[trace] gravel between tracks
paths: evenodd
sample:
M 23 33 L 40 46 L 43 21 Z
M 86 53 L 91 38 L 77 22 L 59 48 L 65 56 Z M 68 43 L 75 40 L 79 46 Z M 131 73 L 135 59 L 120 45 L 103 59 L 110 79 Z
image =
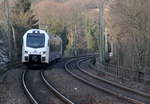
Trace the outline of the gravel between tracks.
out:
M 102 91 L 99 91 L 90 87 L 89 86 L 84 84 L 78 80 L 74 78 L 67 73 L 64 68 L 65 63 L 70 59 L 68 58 L 63 58 L 56 64 L 51 64 L 49 68 L 45 71 L 45 75 L 46 75 L 48 80 L 57 88 L 65 95 L 67 95 L 68 98 L 76 102 L 78 103 L 76 104 L 128 104 L 121 100 L 117 100 L 119 99 L 111 95 L 107 94 Z M 24 70 L 28 68 L 25 67 L 23 66 L 19 68 L 15 68 L 14 70 L 10 70 L 7 74 L 7 76 L 4 83 L 0 83 L 0 104 L 30 104 L 29 101 L 23 91 L 20 80 L 21 80 L 21 75 Z M 54 100 L 52 104 L 60 104 L 56 102 Z
M 47 87 L 43 82 L 40 75 L 40 71 L 35 70 L 33 71 L 34 70 L 27 72 L 27 75 L 25 79 L 26 81 L 27 86 L 29 89 L 29 90 L 33 96 L 38 102 L 40 104 L 65 104 L 61 102 L 63 101 L 61 101 L 54 95 L 53 94 Z
M 107 94 L 102 91 L 99 91 L 89 86 L 84 84 L 71 76 L 65 71 L 64 66 L 66 60 L 61 59 L 59 63 L 56 64 L 51 66 L 51 68 L 45 72 L 45 74 L 50 82 L 62 93 L 65 95 L 67 95 L 67 97 L 78 104 L 128 104 L 128 103 L 121 100 L 111 95 Z
M 23 66 L 18 68 L 13 69 L 6 73 L 6 77 L 4 82 L 2 83 L 0 83 L 0 104 L 30 104 L 24 93 L 23 89 L 22 88 L 21 82 L 20 82 L 22 71 L 23 73 L 23 69 L 27 69 Z

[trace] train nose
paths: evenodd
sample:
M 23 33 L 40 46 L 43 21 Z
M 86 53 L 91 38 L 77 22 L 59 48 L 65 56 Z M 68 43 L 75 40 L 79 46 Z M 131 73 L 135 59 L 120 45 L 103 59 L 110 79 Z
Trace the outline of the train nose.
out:
M 38 62 L 38 57 L 36 56 L 32 56 L 32 61 L 37 62 Z
M 30 55 L 29 58 L 30 56 L 29 60 L 30 58 L 30 62 L 36 62 L 36 63 L 40 62 L 41 56 L 39 55 Z

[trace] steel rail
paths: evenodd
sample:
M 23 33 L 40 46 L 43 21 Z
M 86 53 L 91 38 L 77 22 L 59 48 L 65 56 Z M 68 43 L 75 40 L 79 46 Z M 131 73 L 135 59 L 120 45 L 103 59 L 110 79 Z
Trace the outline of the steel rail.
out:
M 142 97 L 148 99 L 150 99 L 150 95 L 136 90 L 123 86 L 116 83 L 114 83 L 103 78 L 97 76 L 87 71 L 86 71 L 82 68 L 81 68 L 80 64 L 86 60 L 87 60 L 89 59 L 85 59 L 78 61 L 77 64 L 78 69 L 82 72 L 93 78 L 108 84 L 112 86 L 113 87 L 120 88 L 118 89 L 125 90 L 127 94 L 128 92 L 130 96 L 131 93 L 137 96 L 140 96 L 140 99 Z M 141 104 L 145 104 L 145 102 L 137 100 L 139 99 L 137 97 L 137 99 L 132 96 L 131 97 L 133 98 L 131 98 L 127 96 L 122 94 L 124 96 L 128 97 L 129 101 L 134 101 L 133 104 L 135 102 L 137 104 L 137 103 Z
M 66 104 L 76 104 L 74 102 L 70 100 L 62 94 L 54 87 L 49 83 L 44 74 L 44 72 L 41 72 L 41 76 L 43 81 L 50 90 L 56 95 Z
M 30 100 L 32 104 L 39 104 L 38 101 L 35 100 L 35 99 L 29 90 L 27 84 L 26 86 L 27 81 L 26 83 L 25 79 L 28 71 L 24 71 L 22 75 L 22 83 L 24 90 L 27 95 L 27 96 Z
M 81 65 L 78 65 L 80 70 L 86 74 L 94 78 L 102 81 L 117 87 L 119 87 L 125 90 L 133 92 L 142 96 L 146 97 L 150 99 L 150 94 L 145 93 L 131 88 L 121 85 L 118 84 L 105 79 L 97 76 L 98 75 L 95 75 L 87 71 L 86 71 L 79 66 Z
M 65 68 L 68 73 L 77 79 L 81 81 L 86 84 L 90 85 L 90 86 L 95 88 L 99 90 L 101 90 L 107 93 L 111 94 L 115 96 L 123 99 L 135 104 L 144 104 L 146 103 L 133 99 L 128 97 L 123 95 L 124 94 L 120 94 L 113 91 L 105 88 L 97 85 L 91 82 L 90 82 L 87 80 L 76 74 L 71 71 L 70 70 L 70 66 L 72 69 L 72 63 L 74 63 L 74 62 L 83 60 L 87 59 L 87 57 L 83 57 L 85 58 L 77 59 L 72 60 L 65 64 Z

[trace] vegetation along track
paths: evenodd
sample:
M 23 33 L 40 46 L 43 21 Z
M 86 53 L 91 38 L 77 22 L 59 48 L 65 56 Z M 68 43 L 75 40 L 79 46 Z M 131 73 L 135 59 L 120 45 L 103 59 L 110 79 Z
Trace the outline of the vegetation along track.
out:
M 104 79 L 94 75 L 95 74 L 92 74 L 86 71 L 87 67 L 83 69 L 83 67 L 81 67 L 81 63 L 83 65 L 82 61 L 83 63 L 84 61 L 89 59 L 92 57 L 85 57 L 83 58 L 78 59 L 74 60 L 76 59 L 69 61 L 71 62 L 66 63 L 65 67 L 67 72 L 71 74 L 72 76 L 89 85 L 100 90 L 106 91 L 105 92 L 116 96 L 122 99 L 126 100 L 131 103 L 136 104 L 150 104 L 150 96 L 147 94 L 127 88 L 124 87 L 119 85 L 115 84 L 112 82 L 109 83 L 109 81 L 105 80 Z M 76 61 L 76 67 L 80 70 L 76 71 L 78 70 L 72 70 L 74 69 L 74 65 L 73 65 Z M 87 63 L 86 64 L 87 66 Z
M 27 95 L 27 96 L 30 100 L 32 104 L 44 104 L 42 103 L 47 104 L 45 103 L 49 104 L 53 103 L 56 102 L 54 103 L 65 104 L 74 104 L 73 102 L 68 99 L 59 92 L 49 83 L 45 77 L 44 72 L 38 72 L 38 74 L 40 74 L 41 83 L 36 83 L 39 85 L 30 85 L 35 83 L 30 82 L 28 78 L 26 78 L 30 76 L 28 75 L 29 71 L 25 71 L 24 73 L 23 71 L 22 78 L 22 83 L 24 90 Z M 43 89 L 45 93 L 44 94 L 43 96 L 42 92 L 44 92 L 39 90 Z M 51 101 L 49 100 L 54 100 L 57 99 L 57 101 Z M 30 80 L 32 80 L 31 78 Z M 52 97 L 54 98 L 51 98 Z

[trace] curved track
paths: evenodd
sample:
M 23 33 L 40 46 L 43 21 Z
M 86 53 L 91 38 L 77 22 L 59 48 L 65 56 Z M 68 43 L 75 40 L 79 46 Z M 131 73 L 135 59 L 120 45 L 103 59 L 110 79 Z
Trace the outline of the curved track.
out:
M 25 92 L 30 100 L 32 104 L 40 104 L 38 102 L 33 96 L 29 90 L 29 89 L 26 83 L 27 83 L 25 80 L 25 79 L 27 72 L 26 70 L 24 73 L 23 71 L 22 78 L 22 84 Z
M 40 85 L 31 85 L 31 83 L 28 79 L 27 81 L 28 77 L 27 79 L 28 75 L 26 75 L 30 72 L 26 71 L 22 74 L 22 84 L 25 92 L 27 96 L 30 100 L 32 104 L 41 104 L 45 103 L 45 102 L 48 104 L 50 103 L 50 104 L 54 102 L 47 102 L 46 101 L 47 101 L 51 98 L 48 99 L 48 97 L 53 97 L 52 101 L 53 99 L 57 99 L 58 100 L 57 103 L 62 104 L 75 104 L 60 93 L 60 92 L 56 90 L 57 89 L 53 87 L 46 79 L 44 75 L 44 72 L 40 72 L 39 74 L 40 74 L 41 83 L 38 84 Z M 43 92 L 43 91 L 41 91 L 39 90 L 44 89 L 44 91 L 44 94 L 46 94 L 46 96 L 44 95 L 44 97 L 42 92 Z M 37 86 L 38 87 L 33 88 L 33 86 Z M 38 86 L 42 86 L 43 87 L 40 87 Z
M 66 104 L 76 104 L 63 95 L 55 88 L 49 83 L 44 74 L 44 72 L 41 72 L 41 75 L 42 79 L 44 82 L 53 93 L 55 93 L 55 95 L 56 95 Z
M 84 61 L 89 59 L 89 57 L 87 57 L 83 58 L 74 60 L 69 61 L 71 62 L 66 63 L 65 67 L 67 72 L 71 74 L 72 76 L 89 85 L 100 90 L 102 90 L 106 92 L 107 93 L 114 95 L 127 101 L 135 104 L 149 104 L 150 102 L 150 96 L 141 92 L 137 91 L 127 88 L 124 87 L 108 81 L 101 78 L 90 73 L 86 71 L 84 71 L 88 68 L 86 67 L 81 67 L 82 62 L 84 62 Z M 72 69 L 75 67 L 76 67 L 80 70 L 77 71 Z M 76 66 L 73 65 L 73 63 L 75 63 L 76 61 Z M 87 63 L 86 64 L 87 66 Z

